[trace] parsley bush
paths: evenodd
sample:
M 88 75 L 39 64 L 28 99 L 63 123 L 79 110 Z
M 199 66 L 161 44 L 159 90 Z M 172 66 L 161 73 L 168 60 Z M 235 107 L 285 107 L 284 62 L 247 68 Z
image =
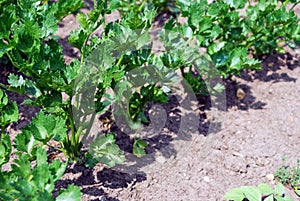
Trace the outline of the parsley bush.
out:
M 287 44 L 294 48 L 296 44 L 299 44 L 300 36 L 299 17 L 297 17 L 292 9 L 287 10 L 286 6 L 289 2 L 294 5 L 300 3 L 295 1 L 270 1 L 260 0 L 256 3 L 249 1 L 227 1 L 225 0 L 215 1 L 210 4 L 205 0 L 197 1 L 183 1 L 179 0 L 178 4 L 182 11 L 182 15 L 188 19 L 188 23 L 183 25 L 178 23 L 176 29 L 183 32 L 188 37 L 196 37 L 196 42 L 198 47 L 206 48 L 208 54 L 211 58 L 215 66 L 220 72 L 223 77 L 233 74 L 237 74 L 243 69 L 259 69 L 261 61 L 254 59 L 265 54 L 271 54 L 275 52 L 284 52 L 282 44 Z M 246 8 L 246 13 L 243 17 L 239 9 Z
M 42 134 L 47 135 L 46 131 L 50 129 L 54 129 L 52 133 L 56 133 L 60 129 L 64 130 L 65 128 L 64 122 L 58 123 L 56 119 L 48 118 L 49 122 L 37 122 L 42 119 L 45 120 L 46 116 L 42 113 L 35 119 L 20 133 L 16 136 L 14 146 L 15 149 L 14 154 L 17 156 L 14 160 L 12 164 L 10 164 L 11 170 L 6 171 L 2 171 L 2 166 L 8 162 L 12 153 L 12 149 L 11 140 L 9 136 L 5 131 L 6 124 L 18 121 L 18 108 L 15 102 L 9 102 L 7 95 L 0 88 L 0 107 L 1 127 L 0 150 L 0 186 L 0 200 L 10 201 L 11 200 L 42 200 L 51 201 L 68 200 L 79 201 L 81 195 L 80 188 L 71 185 L 66 189 L 62 190 L 56 199 L 53 198 L 52 193 L 55 187 L 54 184 L 63 174 L 67 166 L 67 163 L 62 163 L 57 159 L 49 163 L 47 159 L 46 151 L 41 143 L 36 139 L 46 140 L 46 136 L 41 136 Z M 32 167 L 32 161 L 36 161 L 35 165 Z

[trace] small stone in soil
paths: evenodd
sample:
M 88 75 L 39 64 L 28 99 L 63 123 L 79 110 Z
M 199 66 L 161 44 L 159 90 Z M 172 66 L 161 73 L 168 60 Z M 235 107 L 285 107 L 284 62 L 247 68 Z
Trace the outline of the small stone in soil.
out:
M 203 179 L 205 182 L 209 183 L 210 182 L 210 178 L 208 176 L 204 176 Z
M 158 156 L 156 159 L 156 161 L 160 163 L 160 164 L 164 164 L 166 161 L 166 159 L 162 156 Z
M 266 177 L 269 181 L 273 181 L 275 177 L 274 176 L 273 174 L 267 174 Z

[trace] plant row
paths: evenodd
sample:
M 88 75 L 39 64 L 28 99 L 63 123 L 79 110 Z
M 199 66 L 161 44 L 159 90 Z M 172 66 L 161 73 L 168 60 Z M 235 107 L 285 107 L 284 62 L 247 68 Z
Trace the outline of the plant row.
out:
M 259 69 L 261 64 L 258 56 L 284 51 L 284 43 L 295 49 L 300 40 L 299 19 L 292 10 L 285 7 L 289 4 L 296 5 L 297 1 L 259 1 L 254 4 L 244 1 L 215 1 L 211 3 L 204 1 L 179 1 L 174 2 L 162 1 L 96 1 L 88 14 L 77 11 L 85 5 L 81 0 L 52 1 L 24 0 L 2 0 L 0 4 L 0 45 L 0 57 L 3 65 L 13 65 L 18 73 L 8 75 L 7 85 L 0 84 L 3 89 L 25 95 L 26 99 L 22 104 L 32 106 L 37 106 L 42 109 L 14 140 L 13 146 L 18 157 L 12 165 L 12 171 L 2 171 L 0 175 L 4 182 L 0 190 L 2 200 L 28 199 L 39 200 L 39 196 L 50 200 L 54 199 L 50 194 L 54 189 L 54 183 L 62 176 L 67 164 L 57 161 L 48 163 L 45 148 L 51 146 L 50 141 L 56 141 L 58 145 L 52 148 L 62 151 L 68 160 L 84 162 L 90 167 L 100 162 L 111 167 L 125 161 L 125 154 L 115 142 L 115 133 L 101 135 L 91 143 L 83 157 L 82 151 L 96 115 L 104 113 L 115 102 L 120 112 L 116 115 L 125 116 L 125 121 L 134 129 L 149 121 L 144 113 L 147 103 L 152 102 L 167 103 L 172 92 L 170 87 L 178 78 L 178 70 L 196 93 L 207 95 L 220 92 L 225 88 L 219 85 L 207 86 L 205 80 L 215 76 L 225 78 L 246 69 Z M 12 150 L 11 140 L 6 131 L 7 125 L 18 120 L 17 104 L 8 101 L 6 93 L 0 90 L 1 117 L 0 164 L 8 163 Z M 66 65 L 57 35 L 58 25 L 65 16 L 74 12 L 80 26 L 68 36 L 68 41 L 71 46 L 78 49 L 81 54 Z M 169 12 L 172 16 L 160 30 L 158 40 L 165 46 L 163 51 L 156 53 L 151 40 L 151 29 L 159 12 Z M 138 157 L 146 155 L 147 141 L 134 137 L 132 153 Z M 80 192 L 72 185 L 55 199 L 59 199 L 64 196 L 77 197 Z M 105 22 L 105 16 L 116 10 L 122 14 L 120 19 L 110 23 Z M 103 30 L 100 37 L 95 33 L 101 26 Z M 107 93 L 107 89 L 114 89 L 116 93 L 112 95 Z M 242 16 L 239 10 L 246 7 L 246 14 Z M 179 16 L 187 19 L 185 23 L 180 23 Z M 201 48 L 206 50 L 204 54 L 198 53 Z M 31 165 L 35 160 L 35 166 Z

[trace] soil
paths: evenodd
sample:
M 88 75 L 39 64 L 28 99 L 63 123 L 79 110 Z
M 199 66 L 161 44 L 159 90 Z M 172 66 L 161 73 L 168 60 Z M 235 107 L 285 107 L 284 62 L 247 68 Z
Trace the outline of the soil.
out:
M 264 58 L 262 70 L 256 72 L 250 71 L 243 71 L 240 75 L 224 81 L 226 88 L 226 110 L 218 113 L 218 117 L 214 120 L 214 110 L 206 104 L 198 96 L 199 118 L 197 124 L 198 131 L 194 131 L 188 139 L 181 139 L 177 141 L 184 149 L 173 149 L 177 142 L 173 144 L 175 133 L 179 130 L 178 126 L 183 116 L 178 111 L 178 103 L 175 98 L 171 103 L 163 106 L 167 115 L 166 126 L 159 135 L 147 141 L 151 145 L 148 152 L 160 151 L 170 164 L 158 166 L 156 155 L 152 155 L 146 165 L 154 169 L 146 169 L 146 171 L 122 171 L 118 168 L 110 169 L 100 164 L 92 169 L 85 168 L 83 165 L 77 164 L 70 165 L 62 178 L 57 184 L 57 189 L 72 183 L 81 187 L 83 201 L 154 201 L 163 200 L 167 201 L 196 200 L 203 200 L 207 201 L 224 200 L 223 196 L 229 189 L 246 185 L 257 185 L 264 182 L 275 186 L 276 181 L 269 180 L 267 175 L 272 174 L 281 166 L 283 156 L 288 156 L 287 165 L 296 165 L 296 159 L 300 159 L 299 151 L 300 139 L 300 70 L 299 66 L 300 56 L 300 47 L 295 50 L 290 50 L 285 54 L 275 54 Z M 60 42 L 64 47 L 66 62 L 70 62 L 72 57 L 78 56 L 78 50 L 71 49 L 67 42 L 67 35 L 79 25 L 71 14 L 64 19 L 57 34 L 61 37 Z M 130 154 L 132 139 L 121 131 L 112 120 L 110 127 L 105 127 L 103 118 L 111 118 L 109 114 L 100 118 L 100 126 L 103 132 L 115 131 L 118 135 L 118 143 L 124 151 Z M 27 107 L 21 106 L 20 111 L 21 120 L 9 128 L 9 133 L 14 134 L 27 124 L 34 115 L 38 112 L 38 108 Z M 8 95 L 19 103 L 23 102 L 22 97 L 11 93 Z M 292 190 L 286 188 L 287 194 L 296 200 L 300 200 Z M 107 20 L 113 20 L 118 18 L 118 13 L 113 13 Z M 5 82 L 7 74 L 2 70 L 1 83 Z M 176 155 L 175 159 L 165 155 L 168 151 Z M 242 98 L 237 95 L 237 91 L 244 93 Z M 172 150 L 163 150 L 163 147 L 168 147 Z

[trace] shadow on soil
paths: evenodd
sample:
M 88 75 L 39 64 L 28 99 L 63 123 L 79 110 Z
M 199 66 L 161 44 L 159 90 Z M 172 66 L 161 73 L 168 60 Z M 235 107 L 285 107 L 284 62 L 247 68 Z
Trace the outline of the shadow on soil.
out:
M 227 80 L 225 82 L 226 89 L 227 109 L 235 107 L 236 108 L 239 110 L 244 110 L 253 109 L 257 110 L 258 109 L 263 109 L 266 104 L 267 103 L 265 103 L 261 101 L 256 101 L 256 97 L 252 94 L 251 87 L 245 84 L 239 84 L 235 81 Z M 237 92 L 238 90 L 242 90 L 245 95 L 246 96 L 242 99 L 239 99 L 237 96 Z
M 112 169 L 103 168 L 103 169 L 96 168 L 92 169 L 88 169 L 83 165 L 76 165 L 67 169 L 66 174 L 71 174 L 73 179 L 64 179 L 57 182 L 56 189 L 62 188 L 66 188 L 68 184 L 73 184 L 81 187 L 84 194 L 97 197 L 106 196 L 106 192 L 110 189 L 114 189 L 131 188 L 137 183 L 147 180 L 147 174 L 143 172 L 143 168 L 154 164 L 157 160 L 157 153 L 166 160 L 173 160 L 177 155 L 180 150 L 174 147 L 174 142 L 181 142 L 190 144 L 192 139 L 192 134 L 188 134 L 188 131 L 195 133 L 199 130 L 201 135 L 206 135 L 217 132 L 221 129 L 221 123 L 215 123 L 215 125 L 211 125 L 207 119 L 204 110 L 210 106 L 208 97 L 198 99 L 201 112 L 200 117 L 189 113 L 183 115 L 181 111 L 178 107 L 177 97 L 171 96 L 169 103 L 160 105 L 166 112 L 167 118 L 163 128 L 162 128 L 160 133 L 152 129 L 140 137 L 147 142 L 148 146 L 146 147 L 147 157 L 140 159 L 134 156 L 132 152 L 133 148 L 134 139 L 132 135 L 124 133 L 113 120 L 110 122 L 111 124 L 107 129 L 103 128 L 101 124 L 104 119 L 112 119 L 112 114 L 108 112 L 100 116 L 99 121 L 102 132 L 100 134 L 112 132 L 116 134 L 116 143 L 124 152 L 126 156 L 126 160 L 125 164 L 119 165 Z M 195 122 L 195 128 L 186 131 L 181 131 L 181 125 L 184 124 L 188 125 L 189 122 Z M 146 110 L 148 113 L 154 104 L 149 104 Z M 209 133 L 209 127 L 214 127 L 213 132 Z M 151 121 L 151 117 L 146 113 L 147 118 Z M 111 200 L 107 198 L 106 200 Z
M 253 71 L 245 70 L 241 72 L 239 78 L 240 78 L 246 81 L 251 82 L 259 81 L 276 83 L 279 82 L 296 82 L 297 78 L 295 78 L 287 74 L 285 69 L 284 73 L 282 71 L 285 67 L 292 71 L 299 66 L 299 55 L 293 56 L 288 52 L 284 54 L 279 54 L 279 53 L 262 58 L 263 60 L 262 65 L 262 69 L 258 71 Z M 228 79 L 223 82 L 225 82 L 227 102 L 227 108 L 235 107 L 239 110 L 258 109 L 264 109 L 265 103 L 261 101 L 257 101 L 255 96 L 252 93 L 251 87 L 245 84 L 239 84 L 237 81 Z M 241 99 L 237 98 L 237 92 L 239 88 L 245 93 L 245 98 Z
M 56 197 L 58 193 L 58 189 L 65 188 L 70 184 L 73 184 L 81 187 L 81 193 L 92 196 L 99 197 L 93 201 L 99 200 L 100 201 L 106 200 L 104 201 L 119 201 L 115 198 L 108 197 L 106 191 L 105 193 L 105 188 L 115 189 L 122 188 L 126 188 L 135 185 L 135 183 L 140 182 L 146 180 L 146 175 L 142 174 L 135 174 L 131 175 L 126 173 L 122 173 L 111 169 L 104 168 L 100 171 L 94 173 L 94 169 L 87 168 L 83 165 L 76 164 L 72 167 L 68 167 L 65 174 L 70 174 L 74 175 L 79 174 L 81 175 L 75 179 L 67 179 L 61 180 L 56 183 L 56 191 L 53 193 Z
M 299 67 L 300 61 L 299 59 L 300 55 L 293 56 L 288 52 L 284 53 L 286 54 L 281 54 L 277 53 L 273 55 L 270 55 L 265 58 L 261 58 L 263 59 L 262 65 L 262 69 L 260 70 L 255 73 L 254 72 L 250 73 L 244 70 L 241 74 L 241 78 L 247 81 L 252 82 L 255 80 L 258 80 L 266 82 L 274 82 L 272 83 L 281 82 L 295 82 L 296 78 L 289 76 L 287 73 L 279 71 L 283 68 L 288 68 L 289 70 L 293 70 L 298 67 Z

